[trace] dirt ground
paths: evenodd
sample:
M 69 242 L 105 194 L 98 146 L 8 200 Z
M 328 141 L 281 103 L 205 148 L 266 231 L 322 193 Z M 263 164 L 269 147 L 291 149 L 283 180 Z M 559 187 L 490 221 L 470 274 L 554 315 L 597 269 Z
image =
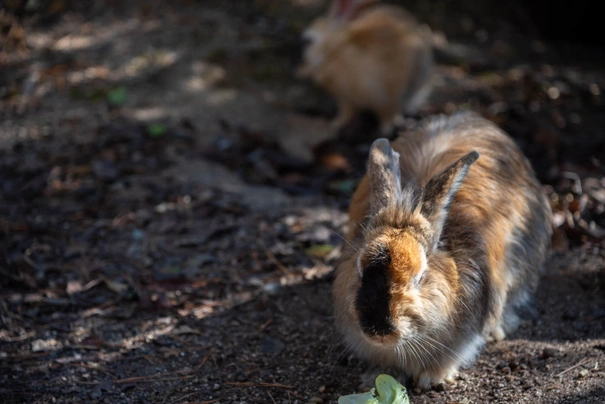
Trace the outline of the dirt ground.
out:
M 335 403 L 339 396 L 364 390 L 360 380 L 366 365 L 346 354 L 333 327 L 330 290 L 333 266 L 338 258 L 347 219 L 346 205 L 363 170 L 368 145 L 376 134 L 371 119 L 362 115 L 338 133 L 328 124 L 335 111 L 334 103 L 320 90 L 293 77 L 299 32 L 324 6 L 321 1 L 93 1 L 54 0 L 35 2 L 13 0 L 0 7 L 0 396 L 2 403 Z M 552 252 L 536 298 L 535 309 L 508 340 L 490 345 L 455 382 L 426 392 L 410 389 L 411 403 L 605 403 L 605 174 L 601 165 L 605 158 L 605 54 L 593 47 L 542 42 L 521 11 L 493 3 L 459 1 L 408 1 L 405 6 L 433 29 L 438 61 L 433 94 L 418 116 L 405 120 L 408 127 L 427 115 L 472 108 L 500 125 L 522 146 L 551 197 L 556 225 Z

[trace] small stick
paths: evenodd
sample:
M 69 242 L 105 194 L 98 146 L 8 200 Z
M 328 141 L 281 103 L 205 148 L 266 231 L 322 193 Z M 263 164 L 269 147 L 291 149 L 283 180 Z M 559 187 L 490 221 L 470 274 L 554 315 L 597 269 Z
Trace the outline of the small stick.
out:
M 176 399 L 169 404 L 174 404 L 180 401 L 197 393 L 198 392 L 193 392 Z
M 270 251 L 265 247 L 263 242 L 263 246 L 265 250 L 265 253 L 271 262 L 275 265 L 285 274 L 289 272 L 286 266 L 279 261 L 271 251 Z
M 259 331 L 261 331 L 261 332 L 265 330 L 267 326 L 271 324 L 273 320 L 273 319 L 269 318 L 271 319 L 269 319 L 263 324 L 259 327 Z
M 559 377 L 564 374 L 584 364 L 590 360 L 587 358 L 584 359 L 575 365 L 568 368 L 556 375 L 555 377 Z
M 274 387 L 287 389 L 291 389 L 294 387 L 292 386 L 275 383 L 269 383 L 261 382 L 257 384 L 260 387 Z
M 248 382 L 225 382 L 225 384 L 229 385 L 245 387 L 271 387 L 288 389 L 292 389 L 294 387 L 292 386 L 275 383 L 271 383 L 261 382 L 254 384 L 256 383 Z
M 205 364 L 209 358 L 216 348 L 217 347 L 212 347 L 209 351 L 204 357 L 201 362 L 195 370 L 190 373 L 197 373 Z

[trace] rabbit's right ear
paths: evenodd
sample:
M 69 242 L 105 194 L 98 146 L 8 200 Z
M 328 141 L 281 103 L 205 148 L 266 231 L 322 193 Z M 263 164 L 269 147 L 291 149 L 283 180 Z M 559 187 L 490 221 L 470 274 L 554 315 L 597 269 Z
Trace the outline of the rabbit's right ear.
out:
M 464 156 L 441 172 L 430 179 L 424 190 L 421 211 L 427 217 L 433 228 L 433 234 L 429 248 L 435 249 L 441 236 L 443 225 L 448 214 L 451 202 L 467 174 L 471 166 L 479 157 L 479 153 L 472 151 Z
M 369 4 L 376 2 L 378 0 L 333 0 L 330 7 L 328 15 L 329 17 L 346 21 L 353 19 L 361 8 Z
M 401 199 L 402 192 L 401 181 L 401 173 L 399 161 L 399 154 L 393 150 L 389 142 L 386 138 L 379 138 L 374 141 L 370 150 L 368 164 L 368 174 L 370 186 L 370 215 L 374 216 L 377 213 L 383 208 L 396 203 Z

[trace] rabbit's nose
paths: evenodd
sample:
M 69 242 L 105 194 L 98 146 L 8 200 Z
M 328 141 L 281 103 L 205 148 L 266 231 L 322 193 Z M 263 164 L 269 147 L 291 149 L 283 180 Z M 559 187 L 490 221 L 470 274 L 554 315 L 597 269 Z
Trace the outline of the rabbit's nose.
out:
M 366 334 L 371 337 L 377 337 L 382 340 L 386 337 L 395 332 L 396 330 L 390 318 L 386 317 L 376 317 L 372 319 L 362 319 L 361 324 L 362 331 Z

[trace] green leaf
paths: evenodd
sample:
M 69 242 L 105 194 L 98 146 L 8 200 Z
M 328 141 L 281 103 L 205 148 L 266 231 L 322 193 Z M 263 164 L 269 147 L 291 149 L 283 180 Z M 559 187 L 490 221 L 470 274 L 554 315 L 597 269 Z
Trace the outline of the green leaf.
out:
M 156 123 L 157 124 L 152 124 L 147 127 L 147 132 L 150 137 L 155 138 L 162 137 L 167 131 L 167 130 L 166 126 L 162 124 Z
M 306 254 L 314 258 L 318 258 L 320 259 L 324 258 L 335 248 L 333 245 L 325 244 L 318 244 L 320 245 L 315 245 L 310 247 L 305 250 Z
M 375 379 L 376 387 L 379 397 L 379 404 L 409 404 L 409 399 L 405 387 L 403 386 L 392 377 L 386 374 L 381 374 Z
M 338 404 L 409 404 L 409 399 L 405 387 L 402 385 L 389 375 L 381 374 L 375 380 L 376 388 L 367 393 L 342 396 L 338 399 Z
M 119 106 L 123 105 L 126 101 L 127 97 L 127 91 L 125 87 L 121 86 L 109 91 L 107 94 L 107 98 L 109 103 L 113 106 Z
M 379 401 L 375 397 L 375 390 L 373 387 L 369 392 L 360 394 L 355 394 L 344 396 L 339 397 L 338 404 L 379 404 Z

